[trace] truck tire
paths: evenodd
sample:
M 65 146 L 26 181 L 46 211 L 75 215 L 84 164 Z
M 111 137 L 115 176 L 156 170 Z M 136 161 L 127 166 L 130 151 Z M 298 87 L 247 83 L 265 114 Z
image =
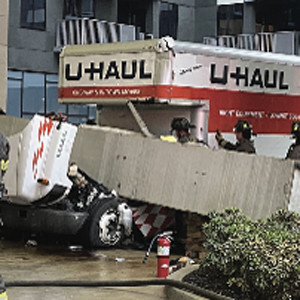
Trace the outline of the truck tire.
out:
M 119 202 L 115 199 L 111 199 L 104 202 L 105 203 L 100 203 L 94 207 L 91 213 L 88 229 L 89 246 L 93 247 L 107 247 L 118 246 L 122 241 L 124 237 L 124 228 L 119 222 L 119 213 L 118 208 Z

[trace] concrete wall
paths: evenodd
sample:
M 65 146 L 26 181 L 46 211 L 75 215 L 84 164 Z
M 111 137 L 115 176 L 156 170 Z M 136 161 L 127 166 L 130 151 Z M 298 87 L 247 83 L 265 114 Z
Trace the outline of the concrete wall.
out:
M 0 36 L 0 108 L 2 108 L 5 112 L 6 110 L 6 105 L 7 83 L 7 56 L 8 34 L 8 9 L 9 3 L 8 5 L 8 0 L 1 0 L 0 3 L 0 29 L 1 27 Z
M 55 44 L 55 37 L 57 21 L 62 19 L 63 1 L 57 0 L 46 0 L 46 29 L 45 31 L 20 28 L 20 6 L 21 1 L 17 0 L 9 0 L 10 5 L 9 10 L 9 32 L 8 39 L 9 43 L 8 62 L 8 69 L 25 70 L 33 70 L 36 72 L 58 73 L 58 56 L 52 52 Z

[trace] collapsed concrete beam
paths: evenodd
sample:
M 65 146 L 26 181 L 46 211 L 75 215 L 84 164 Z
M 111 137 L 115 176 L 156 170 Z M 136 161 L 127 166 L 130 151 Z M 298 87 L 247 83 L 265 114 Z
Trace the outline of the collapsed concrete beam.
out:
M 76 161 L 80 167 L 111 189 L 115 189 L 122 195 L 129 198 L 167 206 L 172 208 L 205 214 L 212 210 L 221 210 L 225 208 L 235 206 L 241 208 L 245 214 L 252 218 L 265 218 L 280 208 L 288 208 L 293 184 L 294 161 L 226 151 L 215 151 L 196 145 L 182 145 L 178 143 L 169 143 L 156 139 L 146 138 L 139 134 L 123 130 L 94 126 L 81 125 L 77 134 L 71 157 L 72 161 Z

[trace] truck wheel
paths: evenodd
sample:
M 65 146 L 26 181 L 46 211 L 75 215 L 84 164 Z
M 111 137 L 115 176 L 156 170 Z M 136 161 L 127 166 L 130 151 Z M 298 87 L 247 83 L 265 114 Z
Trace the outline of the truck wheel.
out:
M 103 247 L 118 246 L 122 241 L 124 237 L 124 230 L 123 226 L 119 222 L 119 215 L 118 206 L 119 204 L 117 200 L 113 199 L 107 201 L 102 204 L 96 206 L 91 214 L 90 225 L 88 229 L 89 242 L 90 246 L 95 247 Z

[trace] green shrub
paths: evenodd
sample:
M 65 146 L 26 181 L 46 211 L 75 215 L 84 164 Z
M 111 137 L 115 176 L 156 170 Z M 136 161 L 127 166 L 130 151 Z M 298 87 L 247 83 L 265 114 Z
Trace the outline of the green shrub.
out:
M 210 221 L 204 225 L 203 230 L 206 236 L 206 241 L 204 245 L 207 248 L 208 252 L 204 260 L 200 263 L 199 275 L 206 277 L 206 281 L 211 285 L 211 288 L 218 292 L 230 291 L 232 295 L 240 295 L 242 299 L 262 299 L 275 300 L 293 299 L 293 296 L 299 285 L 300 273 L 300 218 L 298 214 L 281 210 L 276 213 L 267 220 L 252 221 L 242 213 L 239 209 L 231 208 L 221 213 L 213 212 L 209 214 Z

